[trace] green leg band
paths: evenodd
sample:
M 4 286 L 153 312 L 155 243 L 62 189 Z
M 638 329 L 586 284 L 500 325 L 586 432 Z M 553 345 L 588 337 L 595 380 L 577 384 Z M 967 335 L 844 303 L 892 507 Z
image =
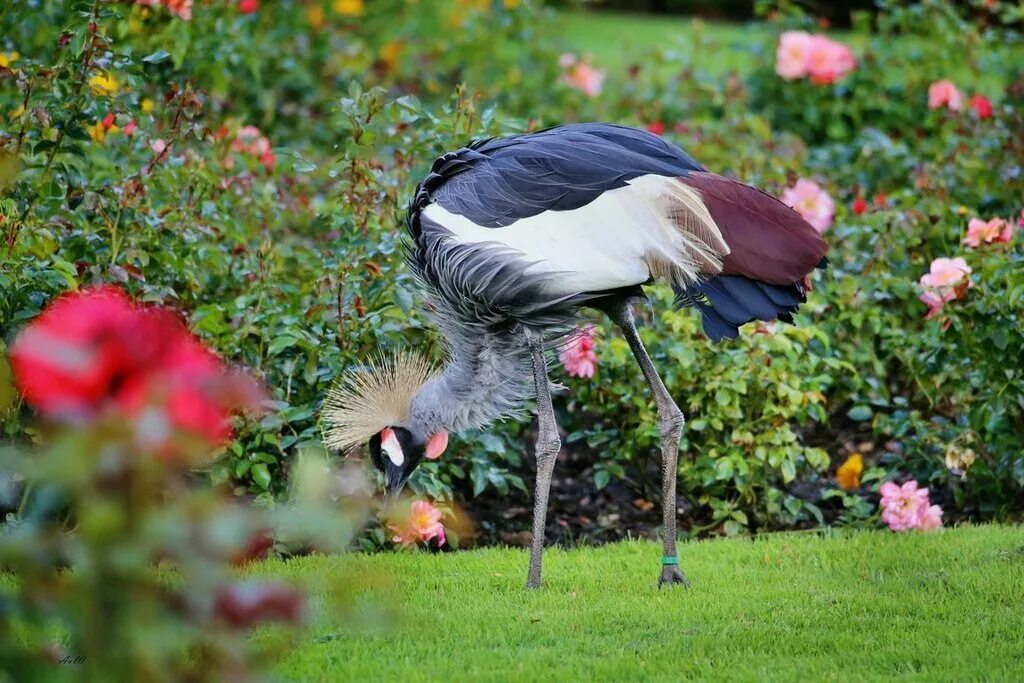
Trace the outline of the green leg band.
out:
M 667 566 L 668 565 L 679 565 L 678 556 L 663 556 L 661 561 L 663 565 Z

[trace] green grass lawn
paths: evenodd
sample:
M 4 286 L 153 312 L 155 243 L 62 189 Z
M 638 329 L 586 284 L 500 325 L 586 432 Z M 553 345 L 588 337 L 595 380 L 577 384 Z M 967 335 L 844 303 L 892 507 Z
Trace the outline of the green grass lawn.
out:
M 320 596 L 337 589 L 348 591 L 364 617 L 380 606 L 394 614 L 390 624 L 353 625 L 353 618 L 319 620 L 278 665 L 275 674 L 294 681 L 606 681 L 710 679 L 747 680 L 1020 680 L 1024 672 L 1024 527 L 983 526 L 951 529 L 929 534 L 856 533 L 833 536 L 793 534 L 687 543 L 679 552 L 693 589 L 655 589 L 661 547 L 651 542 L 629 542 L 601 547 L 547 552 L 544 590 L 528 592 L 524 589 L 527 555 L 522 549 L 493 549 L 438 555 L 420 553 L 310 557 L 254 565 L 248 573 L 293 579 Z M 255 636 L 272 642 L 270 632 Z
M 610 12 L 595 12 L 573 11 L 560 14 L 561 36 L 580 53 L 590 54 L 597 65 L 618 68 L 634 63 L 643 63 L 644 55 L 655 47 L 661 47 L 678 55 L 680 62 L 716 74 L 722 74 L 731 70 L 746 71 L 753 69 L 757 62 L 755 49 L 771 39 L 774 29 L 762 23 L 735 24 L 697 20 L 680 16 L 664 16 Z

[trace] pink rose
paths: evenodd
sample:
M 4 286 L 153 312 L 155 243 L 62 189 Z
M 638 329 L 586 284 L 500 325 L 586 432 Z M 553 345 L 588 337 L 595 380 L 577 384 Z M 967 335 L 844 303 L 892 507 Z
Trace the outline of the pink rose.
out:
M 776 55 L 775 72 L 785 80 L 793 80 L 805 77 L 808 72 L 807 68 L 811 46 L 813 39 L 810 34 L 800 31 L 786 31 L 780 35 Z
M 794 209 L 809 223 L 820 232 L 823 232 L 832 225 L 835 207 L 834 202 L 827 192 L 816 183 L 810 180 L 799 179 L 793 187 L 784 190 L 782 200 L 786 204 Z
M 813 35 L 800 31 L 787 31 L 780 36 L 776 54 L 775 72 L 785 80 L 793 80 L 809 76 L 812 82 L 819 84 L 828 84 L 836 82 L 856 67 L 856 61 L 849 47 L 822 35 Z
M 855 67 L 855 60 L 850 49 L 845 45 L 832 40 L 824 36 L 813 36 L 810 45 L 807 63 L 807 71 L 813 83 L 830 84 L 840 79 Z
M 936 259 L 931 263 L 930 272 L 921 277 L 920 284 L 925 287 L 937 289 L 952 287 L 964 281 L 972 271 L 962 257 L 948 258 L 941 257 Z
M 919 528 L 923 530 L 933 530 L 942 527 L 942 518 L 943 512 L 939 505 L 931 505 L 922 511 L 920 515 Z
M 931 84 L 928 90 L 928 108 L 935 109 L 945 106 L 951 111 L 960 111 L 963 105 L 962 96 L 954 84 L 950 80 L 942 79 Z
M 587 325 L 579 330 L 570 337 L 559 352 L 559 357 L 563 365 L 570 376 L 590 378 L 595 374 L 597 358 L 594 346 L 593 325 Z
M 920 527 L 920 516 L 928 505 L 928 488 L 919 488 L 917 481 L 911 480 L 900 486 L 892 482 L 886 482 L 880 489 L 881 497 L 882 519 L 893 531 L 903 531 Z
M 930 318 L 940 311 L 944 304 L 959 298 L 963 298 L 967 290 L 973 286 L 968 276 L 972 271 L 963 258 L 959 257 L 953 259 L 945 258 L 937 258 L 932 263 L 929 272 L 920 278 L 919 283 L 924 290 L 918 298 L 929 307 L 926 317 Z

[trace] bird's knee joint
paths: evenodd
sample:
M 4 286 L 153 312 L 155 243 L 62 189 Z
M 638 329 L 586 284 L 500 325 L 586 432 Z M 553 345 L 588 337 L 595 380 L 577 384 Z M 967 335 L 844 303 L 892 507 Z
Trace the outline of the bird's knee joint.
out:
M 676 407 L 661 418 L 661 429 L 663 438 L 675 434 L 679 434 L 685 423 L 685 417 L 681 410 Z
M 557 436 L 550 437 L 546 436 L 540 436 L 536 443 L 536 454 L 538 459 L 545 458 L 554 458 L 560 450 L 561 446 L 560 438 Z

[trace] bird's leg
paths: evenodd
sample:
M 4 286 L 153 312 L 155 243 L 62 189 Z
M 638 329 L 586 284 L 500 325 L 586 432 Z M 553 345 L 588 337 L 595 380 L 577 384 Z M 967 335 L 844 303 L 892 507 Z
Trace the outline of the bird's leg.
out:
M 552 404 L 544 353 L 543 334 L 525 327 L 525 336 L 532 354 L 532 358 L 537 399 L 538 429 L 535 450 L 537 465 L 533 534 L 527 584 L 527 588 L 539 588 L 541 584 L 542 557 L 546 524 L 546 516 L 549 492 L 554 466 L 561 444 Z
M 625 296 L 608 311 L 625 336 L 654 396 L 659 416 L 662 452 L 663 534 L 663 548 L 662 569 L 658 584 L 682 584 L 689 587 L 689 582 L 679 568 L 676 547 L 676 495 L 678 454 L 682 428 L 685 422 L 684 415 L 672 398 L 655 368 L 636 330 L 631 300 Z

